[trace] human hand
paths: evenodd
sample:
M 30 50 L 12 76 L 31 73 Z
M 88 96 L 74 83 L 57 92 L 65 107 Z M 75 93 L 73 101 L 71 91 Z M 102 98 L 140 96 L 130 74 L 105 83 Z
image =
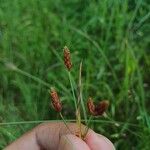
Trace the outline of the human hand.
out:
M 74 123 L 68 123 L 68 125 L 70 129 L 73 134 L 71 134 L 63 123 L 45 123 L 40 125 L 39 125 L 27 133 L 5 148 L 4 150 L 115 150 L 115 149 L 112 143 L 105 137 L 94 132 L 93 130 L 89 129 L 84 141 L 76 136 L 74 135 L 78 132 L 78 128 L 76 124 Z M 82 126 L 82 131 L 85 131 L 85 126 Z

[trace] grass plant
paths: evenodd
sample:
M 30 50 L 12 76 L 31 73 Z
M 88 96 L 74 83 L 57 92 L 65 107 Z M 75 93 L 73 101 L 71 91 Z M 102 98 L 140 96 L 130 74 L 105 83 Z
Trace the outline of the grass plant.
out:
M 81 59 L 83 63 L 82 74 L 82 93 L 83 91 L 82 99 L 86 100 L 89 95 L 96 95 L 95 99 L 98 101 L 106 98 L 110 100 L 110 106 L 107 115 L 101 119 L 91 119 L 90 123 L 90 127 L 109 138 L 115 145 L 116 149 L 136 149 L 149 150 L 150 144 L 150 111 L 149 107 L 150 103 L 150 78 L 150 69 L 149 32 L 150 28 L 149 21 L 150 16 L 149 9 L 149 1 L 145 0 L 138 0 L 134 1 L 128 0 L 102 0 L 87 1 L 74 0 L 68 1 L 54 0 L 46 0 L 42 1 L 38 0 L 0 0 L 0 149 L 3 149 L 7 144 L 16 139 L 25 132 L 42 122 L 60 121 L 59 115 L 57 116 L 54 110 L 49 109 L 49 95 L 47 89 L 56 84 L 62 98 L 62 102 L 68 110 L 62 112 L 67 118 L 67 122 L 74 120 L 75 117 L 73 113 L 74 103 L 72 95 L 72 89 L 67 77 L 67 72 L 64 72 L 63 60 L 61 55 L 63 46 L 66 45 L 71 49 L 74 67 L 70 76 L 74 87 L 78 80 L 78 76 L 75 76 L 75 70 L 78 70 Z M 87 121 L 83 117 L 82 122 Z

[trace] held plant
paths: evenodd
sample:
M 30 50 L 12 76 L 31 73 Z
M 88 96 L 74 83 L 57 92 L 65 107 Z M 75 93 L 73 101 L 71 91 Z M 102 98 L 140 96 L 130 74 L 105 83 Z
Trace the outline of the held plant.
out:
M 64 52 L 64 64 L 67 70 L 70 83 L 72 94 L 74 102 L 75 107 L 76 123 L 78 127 L 79 130 L 77 136 L 82 139 L 84 140 L 85 137 L 88 132 L 90 122 L 92 117 L 101 116 L 102 116 L 107 109 L 109 105 L 109 101 L 105 100 L 102 101 L 97 104 L 94 104 L 93 99 L 90 97 L 88 98 L 87 105 L 83 102 L 82 95 L 82 83 L 81 78 L 82 74 L 82 62 L 80 63 L 79 74 L 78 92 L 78 94 L 75 93 L 76 90 L 75 89 L 73 85 L 73 81 L 74 81 L 71 74 L 72 65 L 70 51 L 66 45 L 64 48 L 63 54 Z M 63 107 L 57 92 L 53 87 L 51 87 L 50 92 L 51 101 L 54 109 L 55 109 L 56 112 L 58 112 L 63 121 L 70 133 L 72 133 L 67 124 L 67 123 L 62 114 L 62 111 Z M 86 127 L 87 126 L 85 131 L 82 131 L 81 126 L 82 122 L 81 115 L 81 108 L 82 106 L 84 117 Z M 87 121 L 87 116 L 86 114 L 85 107 L 86 105 L 88 110 L 90 114 L 90 116 L 88 120 Z M 76 96 L 77 94 L 77 98 Z

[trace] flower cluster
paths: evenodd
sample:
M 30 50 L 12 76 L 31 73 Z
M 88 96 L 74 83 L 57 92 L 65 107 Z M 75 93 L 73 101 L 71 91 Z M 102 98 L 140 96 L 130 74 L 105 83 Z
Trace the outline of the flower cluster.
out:
M 71 67 L 72 69 L 72 64 L 71 60 L 70 51 L 66 45 L 64 48 L 64 63 L 67 69 L 70 71 Z
M 77 104 L 75 96 L 75 91 L 72 83 L 72 79 L 70 73 L 71 73 L 70 71 L 72 67 L 71 56 L 70 57 L 70 52 L 67 46 L 65 46 L 64 49 L 64 64 L 68 71 L 69 78 L 71 86 L 73 97 L 74 95 L 74 100 L 76 105 L 74 106 L 77 106 L 76 111 L 76 117 L 77 123 L 79 127 L 80 131 L 79 132 L 79 137 L 83 140 L 86 134 L 82 134 L 81 131 L 81 121 L 80 108 L 81 100 L 78 96 L 78 106 Z M 90 115 L 95 116 L 100 116 L 104 114 L 104 113 L 107 109 L 109 105 L 109 101 L 105 100 L 101 101 L 97 104 L 94 103 L 92 98 L 90 96 L 87 102 L 87 107 L 89 111 Z M 56 112 L 59 112 L 60 115 L 69 131 L 70 131 L 69 127 L 68 127 L 66 122 L 61 112 L 62 110 L 62 104 L 58 95 L 57 91 L 53 88 L 51 88 L 50 93 L 52 104 Z M 81 69 L 80 67 L 80 72 L 79 81 L 81 81 Z M 85 133 L 87 133 L 86 131 Z M 80 94 L 79 95 L 80 97 Z M 88 129 L 87 130 L 88 132 Z M 78 134 L 77 135 L 78 137 Z
M 51 98 L 54 109 L 58 112 L 61 112 L 62 108 L 62 105 L 59 97 L 55 89 L 53 88 L 51 88 L 50 93 Z
M 95 105 L 92 98 L 91 97 L 88 99 L 87 106 L 89 111 L 91 115 L 96 116 L 98 116 L 103 115 L 103 114 L 107 109 L 109 105 L 109 101 L 105 100 L 104 100 L 98 103 L 100 104 L 96 105 Z

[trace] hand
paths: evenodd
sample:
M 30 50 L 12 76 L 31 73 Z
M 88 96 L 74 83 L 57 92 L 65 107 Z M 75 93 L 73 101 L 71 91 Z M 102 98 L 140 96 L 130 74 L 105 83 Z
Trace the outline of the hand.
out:
M 45 123 L 40 125 L 39 125 L 27 133 L 5 148 L 4 150 L 115 150 L 115 149 L 112 143 L 105 137 L 94 132 L 93 130 L 89 129 L 84 141 L 74 135 L 77 134 L 78 130 L 78 128 L 75 123 L 68 123 L 68 125 L 70 129 L 73 134 L 72 135 L 63 123 Z M 85 131 L 87 127 L 83 126 L 82 126 L 82 131 Z

